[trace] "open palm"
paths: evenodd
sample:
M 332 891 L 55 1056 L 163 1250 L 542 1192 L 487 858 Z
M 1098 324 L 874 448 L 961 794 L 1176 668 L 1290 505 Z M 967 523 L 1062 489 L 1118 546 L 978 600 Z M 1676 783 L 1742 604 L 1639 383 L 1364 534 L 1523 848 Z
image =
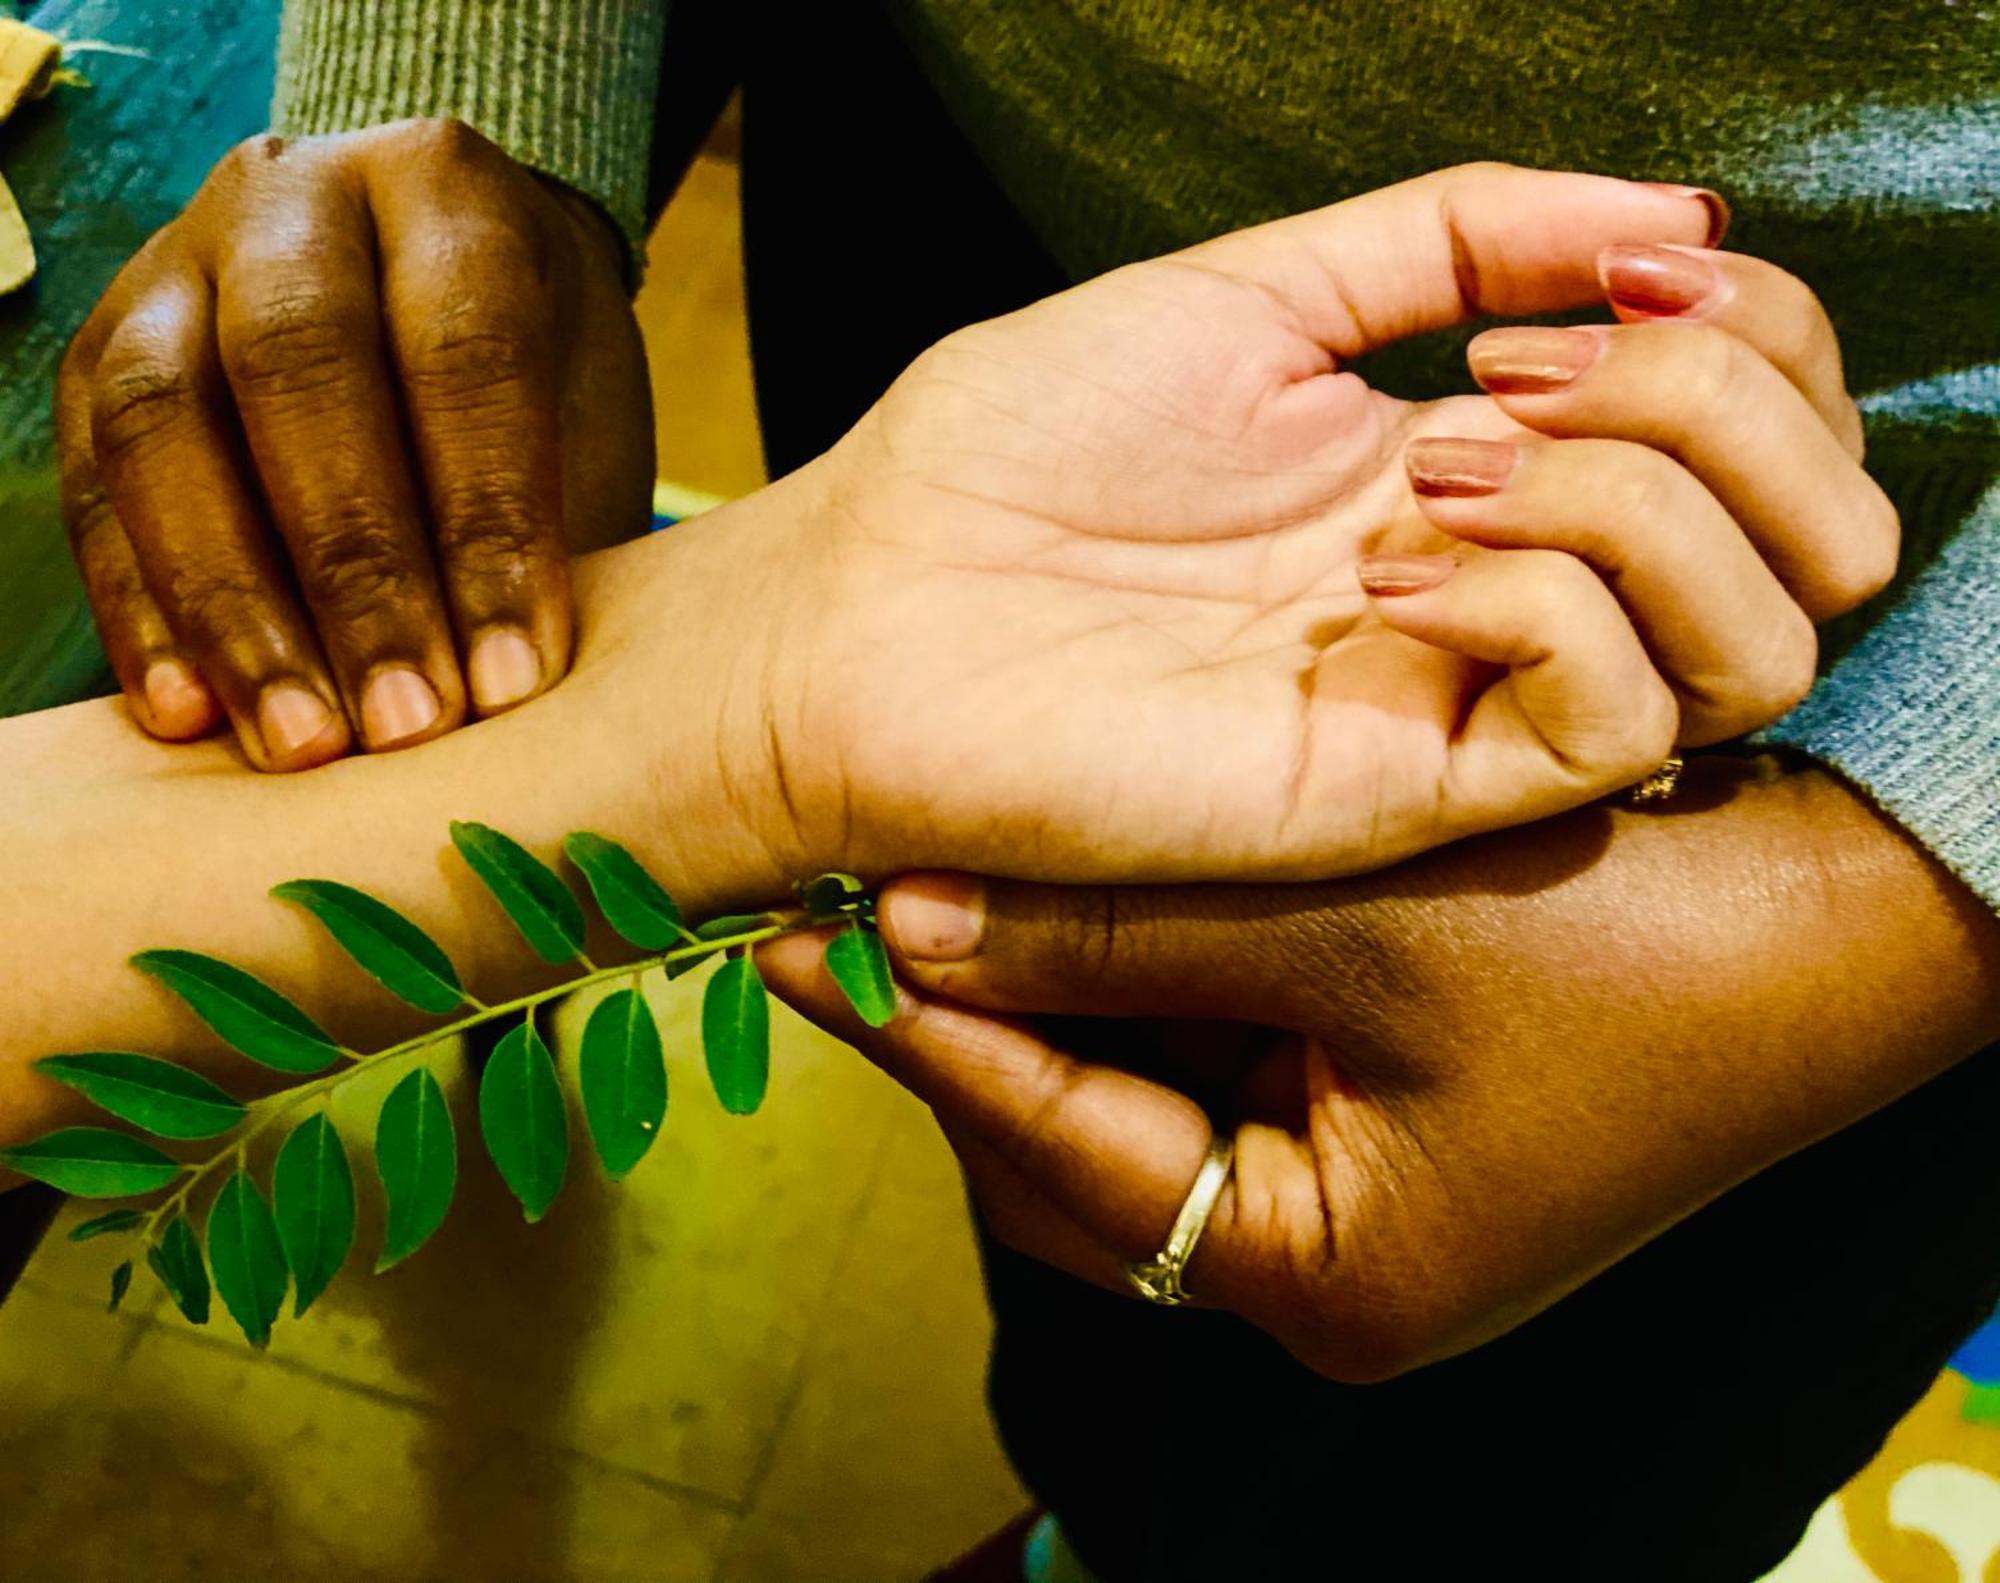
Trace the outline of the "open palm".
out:
M 799 802 L 840 811 L 841 827 L 813 844 L 860 868 L 935 863 L 1056 877 L 1324 876 L 1379 865 L 1475 830 L 1550 813 L 1636 779 L 1670 752 L 1678 724 L 1673 699 L 1608 588 L 1582 562 L 1544 550 L 1474 550 L 1429 525 L 1409 492 L 1402 447 L 1419 434 L 1533 438 L 1487 396 L 1414 404 L 1374 390 L 1339 363 L 1376 344 L 1487 312 L 1522 313 L 1594 299 L 1596 254 L 1614 241 L 1687 239 L 1706 219 L 1686 198 L 1606 178 L 1484 168 L 1429 178 L 1111 274 L 1019 313 L 956 334 L 925 355 L 830 457 L 832 521 L 807 558 L 824 621 L 800 628 L 800 760 L 836 765 L 839 783 Z M 1441 587 L 1402 598 L 1370 598 L 1356 575 L 1363 558 L 1451 549 L 1462 562 Z

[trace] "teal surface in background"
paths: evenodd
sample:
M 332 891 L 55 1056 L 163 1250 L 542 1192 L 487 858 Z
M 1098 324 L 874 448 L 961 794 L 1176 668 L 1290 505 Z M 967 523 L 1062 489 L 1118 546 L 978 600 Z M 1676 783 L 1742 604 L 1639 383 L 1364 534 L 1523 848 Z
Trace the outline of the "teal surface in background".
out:
M 267 124 L 280 0 L 48 0 L 45 4 L 5 11 L 66 40 L 96 40 L 144 50 L 149 58 L 83 52 L 72 61 L 93 86 L 59 87 L 45 101 L 25 106 L 0 130 L 0 166 L 27 220 L 40 264 L 35 282 L 0 301 L 0 715 L 43 708 L 110 690 L 110 681 L 61 529 L 55 488 L 52 403 L 55 375 L 67 343 L 122 264 L 152 232 L 182 208 L 223 152 Z

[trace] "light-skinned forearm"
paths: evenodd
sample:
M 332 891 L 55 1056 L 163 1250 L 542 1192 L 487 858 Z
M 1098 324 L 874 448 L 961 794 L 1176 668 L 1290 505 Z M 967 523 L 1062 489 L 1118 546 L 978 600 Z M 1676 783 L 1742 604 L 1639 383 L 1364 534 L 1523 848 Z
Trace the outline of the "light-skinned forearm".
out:
M 120 1047 L 173 1055 L 241 1088 L 258 1070 L 224 1049 L 172 996 L 125 962 L 137 950 L 168 945 L 217 954 L 269 979 L 351 1047 L 367 1051 L 429 1024 L 372 984 L 307 917 L 265 895 L 271 885 L 292 877 L 334 877 L 372 892 L 412 916 L 449 952 L 472 991 L 488 1000 L 562 975 L 533 957 L 448 844 L 449 820 L 481 819 L 550 858 L 567 831 L 593 827 L 630 844 L 696 914 L 783 899 L 791 875 L 745 827 L 737 736 L 753 760 L 763 732 L 738 674 L 757 652 L 744 627 L 757 601 L 758 534 L 788 509 L 783 485 L 667 534 L 581 560 L 576 570 L 582 637 L 572 678 L 523 708 L 409 753 L 354 757 L 295 777 L 253 774 L 226 742 L 165 746 L 138 733 L 114 699 L 0 721 L 0 938 L 6 942 L 7 1011 L 0 1019 L 0 1143 L 16 1143 L 76 1116 L 74 1095 L 31 1071 L 39 1055 Z M 595 940 L 611 961 L 620 948 Z

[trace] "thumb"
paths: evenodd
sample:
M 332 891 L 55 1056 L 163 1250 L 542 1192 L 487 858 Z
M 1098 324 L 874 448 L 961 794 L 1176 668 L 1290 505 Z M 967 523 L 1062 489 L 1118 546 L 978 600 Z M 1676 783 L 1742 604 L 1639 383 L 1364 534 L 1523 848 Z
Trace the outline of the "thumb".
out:
M 1130 887 L 1037 885 L 945 871 L 900 876 L 881 892 L 877 920 L 901 975 L 913 986 L 969 1005 L 1018 1013 L 1285 1021 L 1303 1002 L 1298 956 L 1338 948 L 1337 910 L 1328 912 L 1330 888 L 1298 885 Z
M 1557 311 L 1603 301 L 1596 263 L 1603 248 L 1622 243 L 1674 243 L 1712 247 L 1727 222 L 1727 207 L 1706 189 L 1480 162 L 1441 170 L 1320 209 L 1214 239 L 1176 257 L 1258 284 L 1294 309 L 1310 337 L 1339 357 L 1348 359 L 1386 343 L 1490 314 L 1515 315 Z

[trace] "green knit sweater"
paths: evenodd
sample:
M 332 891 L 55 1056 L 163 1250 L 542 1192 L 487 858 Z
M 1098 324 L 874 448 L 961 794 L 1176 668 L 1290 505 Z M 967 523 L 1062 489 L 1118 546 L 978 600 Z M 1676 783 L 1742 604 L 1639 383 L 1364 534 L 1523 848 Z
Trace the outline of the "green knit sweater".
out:
M 1991 0 L 1931 0 L 1872 6 L 1805 0 L 1725 7 L 1706 0 L 1357 0 L 1232 5 L 1226 0 L 883 0 L 955 117 L 1049 249 L 1076 277 L 1464 160 L 1491 159 L 1698 183 L 1723 190 L 1737 209 L 1731 243 L 1793 269 L 1820 291 L 1841 331 L 1850 379 L 1869 415 L 1870 464 L 1905 514 L 1904 572 L 1891 592 L 1829 634 L 1830 671 L 1804 705 L 1767 735 L 1834 764 L 2000 910 L 2000 94 L 2000 7 Z M 594 196 L 637 241 L 641 234 L 666 0 L 288 0 L 274 120 L 281 130 L 328 132 L 421 113 L 460 115 L 528 163 Z M 1383 381 L 1407 395 L 1465 387 L 1455 344 L 1438 341 L 1393 353 Z

